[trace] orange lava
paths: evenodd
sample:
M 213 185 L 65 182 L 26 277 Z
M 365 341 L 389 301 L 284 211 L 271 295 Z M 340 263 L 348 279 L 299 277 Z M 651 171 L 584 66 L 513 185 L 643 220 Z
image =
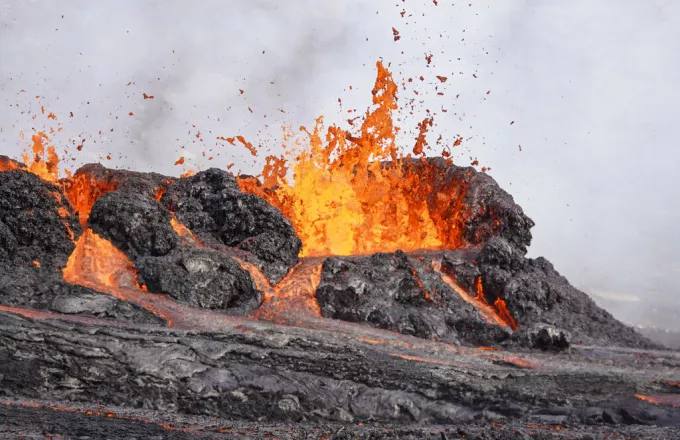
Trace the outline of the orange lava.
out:
M 503 311 L 507 312 L 507 316 L 504 316 L 503 312 L 494 308 L 493 306 L 489 305 L 483 294 L 483 290 L 479 290 L 475 298 L 457 284 L 455 280 L 447 274 L 442 271 L 441 262 L 433 260 L 432 267 L 435 272 L 439 273 L 443 281 L 457 293 L 464 300 L 476 308 L 487 323 L 497 325 L 504 327 L 509 327 L 516 331 L 518 327 L 514 320 L 505 307 Z M 481 288 L 481 283 L 478 279 L 477 285 L 478 289 Z M 504 302 L 501 304 L 504 306 Z
M 57 182 L 59 177 L 59 172 L 58 165 L 60 160 L 55 151 L 54 146 L 47 146 L 44 144 L 49 143 L 49 138 L 44 132 L 39 132 L 31 137 L 33 145 L 31 146 L 32 154 L 27 151 L 22 154 L 22 158 L 28 169 L 32 173 L 37 175 L 44 180 L 52 182 Z
M 497 313 L 500 317 L 508 326 L 512 328 L 512 330 L 516 330 L 520 327 L 518 325 L 507 308 L 505 301 L 499 298 L 498 297 L 494 303 L 494 307 L 496 308 Z
M 358 339 L 364 342 L 375 345 L 381 345 L 389 343 L 385 340 L 379 339 L 374 339 L 361 337 L 361 338 Z
M 285 139 L 286 157 L 267 156 L 261 175 L 261 182 L 252 178 L 238 179 L 242 190 L 263 197 L 280 210 L 292 223 L 303 244 L 301 256 L 306 258 L 275 287 L 270 286 L 266 278 L 254 265 L 241 261 L 241 266 L 249 272 L 258 288 L 264 293 L 264 304 L 256 313 L 258 317 L 270 318 L 288 314 L 322 315 L 314 294 L 320 279 L 321 263 L 313 257 L 331 255 L 358 255 L 399 250 L 456 249 L 466 245 L 463 235 L 463 220 L 470 210 L 464 203 L 467 187 L 458 181 L 445 181 L 440 169 L 424 160 L 429 148 L 426 136 L 434 120 L 429 116 L 419 124 L 411 153 L 395 144 L 400 128 L 395 125 L 394 112 L 398 110 L 397 99 L 398 87 L 387 68 L 377 62 L 377 77 L 372 93 L 372 104 L 365 113 L 360 127 L 352 132 L 334 125 L 325 127 L 320 117 L 311 131 L 301 127 L 304 138 L 302 142 L 288 132 Z M 131 262 L 108 241 L 87 230 L 79 239 L 64 271 L 65 281 L 100 290 L 125 300 L 131 291 L 141 291 Z M 59 181 L 59 159 L 45 132 L 32 135 L 32 148 L 22 156 L 27 169 L 45 180 L 60 184 L 66 197 L 78 214 L 81 225 L 85 228 L 94 203 L 103 195 L 118 188 L 120 183 L 110 176 L 82 171 Z M 470 295 L 449 276 L 441 272 L 440 264 L 436 269 L 447 284 L 477 309 L 487 322 L 516 330 L 518 326 L 503 300 L 497 299 L 492 306 L 484 296 L 480 279 L 477 283 L 477 297 Z M 173 217 L 170 224 L 181 237 L 203 246 L 193 233 Z M 236 140 L 256 156 L 255 147 L 241 136 L 223 139 L 233 144 Z M 16 169 L 21 166 L 12 160 L 1 160 L 0 171 Z M 420 281 L 413 271 L 427 301 L 433 300 Z M 159 201 L 169 181 L 153 195 Z M 463 138 L 457 135 L 452 143 L 454 147 L 459 146 Z M 167 317 L 147 303 L 147 308 L 160 316 Z M 187 170 L 181 177 L 194 175 L 196 170 Z M 63 208 L 59 214 L 68 218 L 69 211 Z M 76 236 L 64 222 L 73 241 Z M 183 156 L 175 164 L 184 165 Z
M 267 278 L 257 266 L 240 258 L 232 257 L 245 270 L 250 274 L 256 288 L 264 294 L 263 303 L 253 315 L 258 318 L 269 319 L 275 319 L 285 315 L 304 315 L 321 316 L 321 311 L 315 296 L 316 288 L 320 282 L 322 261 L 315 259 L 306 259 L 297 264 L 276 286 L 272 287 Z M 173 216 L 171 220 L 171 225 L 178 235 L 195 243 L 200 246 L 205 245 L 196 238 L 192 231 Z
M 454 366 L 454 363 L 441 360 L 424 358 L 422 357 L 407 355 L 403 354 L 389 353 L 390 356 L 408 360 L 429 363 L 443 365 Z
M 170 223 L 172 227 L 179 236 L 195 243 L 200 246 L 203 246 L 203 243 L 197 239 L 193 233 L 184 225 L 176 219 L 173 214 Z
M 272 296 L 268 298 L 265 295 L 265 303 L 254 313 L 258 317 L 264 317 L 276 315 L 284 312 L 292 312 L 296 315 L 306 315 L 321 316 L 321 311 L 315 296 L 316 288 L 320 282 L 321 276 L 322 262 L 314 259 L 306 259 L 297 264 L 286 277 L 274 287 Z
M 28 309 L 19 307 L 15 307 L 3 305 L 0 305 L 0 311 L 7 312 L 23 316 L 24 317 L 32 319 L 53 319 L 59 315 L 49 312 L 32 309 Z
M 503 355 L 501 358 L 502 361 L 513 364 L 518 367 L 525 368 L 536 369 L 535 365 L 530 362 L 527 361 L 516 356 L 507 355 Z
M 63 279 L 69 283 L 83 286 L 106 293 L 119 299 L 140 303 L 130 296 L 130 291 L 137 292 L 147 290 L 136 281 L 136 273 L 130 260 L 119 250 L 108 241 L 96 234 L 88 228 L 80 237 L 76 243 L 76 248 L 70 256 L 63 271 Z M 167 320 L 170 326 L 170 317 L 146 302 L 141 305 L 153 313 Z
M 433 186 L 442 177 L 433 173 L 427 175 L 429 164 L 423 160 L 421 165 L 423 169 L 416 174 L 406 163 L 412 156 L 405 156 L 396 145 L 395 138 L 400 129 L 393 124 L 393 111 L 397 109 L 397 86 L 388 70 L 378 61 L 378 75 L 373 91 L 373 105 L 366 113 L 359 133 L 353 134 L 335 126 L 325 128 L 320 117 L 312 131 L 301 128 L 307 138 L 303 144 L 295 143 L 287 152 L 298 151 L 290 166 L 285 158 L 268 157 L 262 173 L 262 185 L 258 185 L 251 179 L 240 179 L 241 189 L 264 197 L 290 219 L 303 243 L 302 256 L 353 255 L 396 250 L 412 251 L 420 249 L 457 248 L 463 244 L 461 231 L 456 222 L 457 212 L 451 212 L 451 206 L 464 192 L 464 188 L 455 186 L 438 194 L 433 201 Z M 429 119 L 421 124 L 415 150 L 420 156 L 425 154 L 424 135 L 431 123 Z M 393 161 L 389 167 L 380 161 Z M 290 144 L 292 136 L 286 139 Z
M 81 225 L 85 228 L 92 208 L 95 202 L 102 196 L 108 192 L 116 190 L 119 185 L 111 179 L 99 180 L 87 172 L 78 172 L 73 177 L 62 180 L 63 189 L 66 196 L 71 204 L 78 213 Z
M 672 394 L 674 395 L 663 395 L 649 396 L 638 394 L 636 394 L 635 397 L 641 400 L 654 404 L 658 405 L 671 406 L 676 408 L 680 407 L 680 395 Z
M 22 402 L 0 401 L 0 405 L 11 406 L 19 406 L 27 408 L 47 408 L 54 411 L 78 414 L 82 414 L 90 416 L 111 418 L 134 421 L 152 424 L 162 427 L 168 430 L 187 432 L 192 432 L 192 430 L 188 428 L 179 428 L 172 425 L 160 423 L 149 420 L 139 417 L 117 414 L 113 412 L 104 410 L 103 408 L 93 409 L 85 409 L 52 404 L 43 404 L 32 401 L 28 402 Z
M 321 311 L 315 296 L 315 292 L 320 280 L 322 262 L 316 259 L 304 259 L 289 272 L 276 286 L 272 287 L 263 273 L 253 264 L 234 257 L 244 270 L 248 271 L 255 284 L 257 289 L 264 293 L 263 303 L 252 315 L 257 318 L 274 320 L 284 316 L 321 316 Z
M 23 168 L 15 161 L 7 158 L 1 157 L 0 158 L 0 172 L 6 171 L 10 171 Z
M 518 325 L 507 308 L 505 301 L 497 297 L 494 303 L 495 311 L 496 315 L 504 322 L 505 326 L 510 327 L 513 331 L 518 329 Z M 475 299 L 486 306 L 489 306 L 488 302 L 484 294 L 482 280 L 481 276 L 476 279 L 475 286 L 477 290 L 477 295 Z

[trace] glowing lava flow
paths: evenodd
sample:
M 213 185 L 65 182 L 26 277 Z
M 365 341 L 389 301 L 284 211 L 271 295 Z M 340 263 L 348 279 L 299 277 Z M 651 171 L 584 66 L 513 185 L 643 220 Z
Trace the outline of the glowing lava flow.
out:
M 137 284 L 136 273 L 129 259 L 119 250 L 108 241 L 96 234 L 88 228 L 80 237 L 76 243 L 76 248 L 70 256 L 63 271 L 63 279 L 69 283 L 79 285 L 103 292 L 122 300 L 129 301 L 140 305 L 155 314 L 167 320 L 169 326 L 171 324 L 169 315 L 161 311 L 149 301 L 145 301 L 143 296 L 148 294 L 145 288 Z M 140 297 L 139 293 L 145 294 Z
M 111 181 L 100 181 L 85 171 L 84 173 L 77 173 L 71 178 L 62 180 L 64 193 L 73 207 L 78 213 L 81 225 L 86 228 L 88 219 L 92 208 L 95 203 L 100 197 L 108 192 L 116 190 L 118 185 Z
M 190 241 L 191 241 L 200 246 L 204 246 L 202 242 L 196 238 L 196 237 L 187 227 L 177 220 L 175 216 L 173 215 L 170 221 L 171 226 L 176 233 L 181 237 Z
M 311 259 L 304 259 L 292 269 L 290 273 L 278 284 L 273 288 L 273 292 L 269 295 L 265 294 L 265 300 L 263 304 L 255 313 L 255 317 L 271 319 L 290 311 L 293 315 L 306 315 L 321 316 L 321 311 L 315 297 L 315 293 L 321 278 L 322 260 L 309 258 Z
M 17 162 L 10 159 L 4 157 L 0 157 L 0 172 L 6 171 L 10 171 L 18 169 L 21 169 L 21 167 Z
M 634 396 L 639 399 L 653 404 L 660 405 L 670 406 L 680 408 L 680 395 L 663 395 L 649 396 L 638 394 Z
M 289 182 L 289 168 L 284 158 L 268 157 L 262 173 L 263 185 L 252 179 L 239 179 L 242 190 L 262 196 L 279 209 L 290 219 L 303 243 L 302 256 L 353 255 L 400 250 L 411 251 L 423 249 L 458 249 L 463 243 L 461 231 L 457 226 L 457 212 L 449 212 L 452 204 L 464 194 L 464 187 L 443 188 L 442 172 L 430 172 L 433 166 L 424 160 L 418 164 L 421 170 L 416 173 L 408 155 L 401 153 L 395 141 L 399 128 L 394 126 L 392 114 L 397 108 L 397 86 L 388 70 L 379 61 L 377 78 L 373 91 L 373 109 L 366 112 L 359 134 L 353 135 L 335 126 L 324 129 L 321 117 L 311 132 L 301 128 L 309 139 L 292 164 L 293 183 Z M 423 140 L 420 136 L 413 154 L 423 155 Z M 392 161 L 388 166 L 384 161 Z
M 439 274 L 444 282 L 456 292 L 463 300 L 472 305 L 478 310 L 481 315 L 488 323 L 511 328 L 515 330 L 519 327 L 505 307 L 505 303 L 502 302 L 503 309 L 495 310 L 486 300 L 481 289 L 478 292 L 477 298 L 472 296 L 457 284 L 457 282 L 441 270 L 441 262 L 437 261 L 433 261 L 432 266 L 433 270 Z
M 264 294 L 263 303 L 254 314 L 254 317 L 273 320 L 287 314 L 299 316 L 306 315 L 321 316 L 321 312 L 315 297 L 315 292 L 320 280 L 322 260 L 310 258 L 304 259 L 294 267 L 276 286 L 272 287 L 267 278 L 257 266 L 240 258 L 231 256 L 238 264 L 249 273 L 257 289 Z M 171 225 L 177 234 L 199 246 L 204 247 L 203 243 L 197 239 L 193 232 L 173 216 L 171 220 Z
M 316 289 L 320 281 L 322 264 L 322 260 L 311 258 L 304 259 L 289 272 L 284 279 L 273 288 L 264 274 L 254 265 L 238 258 L 234 258 L 244 270 L 248 271 L 258 290 L 264 293 L 263 304 L 252 314 L 255 318 L 281 321 L 286 319 L 278 319 L 288 316 L 321 316 L 321 311 L 315 296 Z

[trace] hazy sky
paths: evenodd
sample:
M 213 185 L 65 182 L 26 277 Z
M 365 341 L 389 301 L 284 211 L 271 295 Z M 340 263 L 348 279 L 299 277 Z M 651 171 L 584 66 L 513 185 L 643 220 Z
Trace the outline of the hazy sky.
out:
M 235 161 L 234 171 L 257 172 L 265 154 L 255 158 L 242 147 L 217 142 L 216 137 L 240 135 L 275 152 L 280 151 L 281 125 L 312 126 L 315 117 L 324 114 L 327 122 L 345 123 L 348 108 L 363 111 L 370 102 L 376 60 L 391 62 L 396 81 L 423 75 L 425 80 L 402 95 L 401 102 L 418 97 L 416 115 L 405 114 L 400 124 L 409 138 L 425 108 L 437 113 L 431 141 L 441 134 L 450 141 L 459 133 L 467 139 L 456 158 L 458 164 L 469 165 L 471 155 L 492 169 L 491 174 L 536 222 L 530 256 L 544 255 L 575 284 L 627 322 L 663 324 L 680 329 L 680 207 L 675 193 L 680 184 L 678 137 L 680 90 L 680 2 L 669 0 L 476 1 L 470 4 L 446 1 L 346 0 L 342 2 L 314 0 L 148 1 L 0 0 L 0 154 L 18 156 L 25 147 L 19 131 L 64 127 L 53 139 L 58 149 L 85 141 L 82 151 L 70 150 L 69 167 L 100 160 L 108 165 L 177 175 L 182 170 L 173 163 L 184 155 L 189 166 L 224 166 Z M 394 42 L 393 26 L 402 38 Z M 434 76 L 449 77 L 443 85 Z M 52 111 L 58 120 L 45 118 Z M 425 54 L 433 54 L 429 67 Z

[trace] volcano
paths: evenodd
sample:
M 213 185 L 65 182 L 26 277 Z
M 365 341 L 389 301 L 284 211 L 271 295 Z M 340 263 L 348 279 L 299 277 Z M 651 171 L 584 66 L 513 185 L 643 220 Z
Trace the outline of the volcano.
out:
M 0 433 L 8 438 L 40 435 L 99 438 L 599 438 L 603 436 L 673 438 L 680 424 L 680 354 L 659 346 L 617 320 L 574 287 L 545 258 L 526 258 L 533 222 L 489 174 L 453 164 L 449 156 L 425 157 L 422 135 L 409 155 L 398 152 L 391 113 L 396 107 L 396 86 L 380 63 L 372 104 L 357 134 L 318 124 L 309 134 L 309 147 L 291 161 L 270 156 L 261 176 L 236 175 L 217 167 L 177 177 L 87 165 L 61 180 L 54 150 L 43 146 L 46 136 L 35 135 L 33 153 L 20 162 L 0 155 Z

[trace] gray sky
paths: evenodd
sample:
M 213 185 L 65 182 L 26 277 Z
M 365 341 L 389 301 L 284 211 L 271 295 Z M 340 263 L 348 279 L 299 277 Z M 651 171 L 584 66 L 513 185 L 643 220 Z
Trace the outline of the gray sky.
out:
M 242 147 L 218 144 L 215 137 L 241 135 L 273 152 L 280 151 L 281 125 L 312 126 L 315 117 L 324 114 L 328 123 L 345 121 L 348 109 L 366 110 L 379 58 L 392 63 L 395 79 L 424 75 L 416 112 L 400 121 L 408 140 L 427 107 L 437 114 L 430 141 L 440 134 L 451 141 L 458 133 L 467 139 L 455 159 L 465 166 L 474 155 L 536 222 L 530 256 L 544 255 L 574 284 L 626 321 L 680 328 L 680 206 L 672 189 L 680 187 L 677 146 L 680 93 L 680 3 L 672 0 L 475 1 L 471 4 L 446 1 L 347 0 L 343 2 L 312 0 L 150 1 L 0 0 L 0 153 L 18 157 L 24 147 L 18 132 L 63 125 L 53 140 L 59 148 L 86 139 L 82 152 L 74 152 L 70 167 L 102 159 L 105 165 L 174 174 L 182 171 L 173 162 L 184 155 L 190 165 L 223 167 L 236 161 L 233 171 L 258 171 L 263 157 L 254 158 Z M 41 105 L 58 116 L 56 123 L 39 114 Z M 401 94 L 401 103 L 416 96 L 410 90 Z M 395 43 L 391 27 L 397 28 L 402 38 Z M 434 75 L 450 78 L 441 85 Z M 429 67 L 424 55 L 433 54 Z M 194 136 L 200 129 L 202 142 Z

